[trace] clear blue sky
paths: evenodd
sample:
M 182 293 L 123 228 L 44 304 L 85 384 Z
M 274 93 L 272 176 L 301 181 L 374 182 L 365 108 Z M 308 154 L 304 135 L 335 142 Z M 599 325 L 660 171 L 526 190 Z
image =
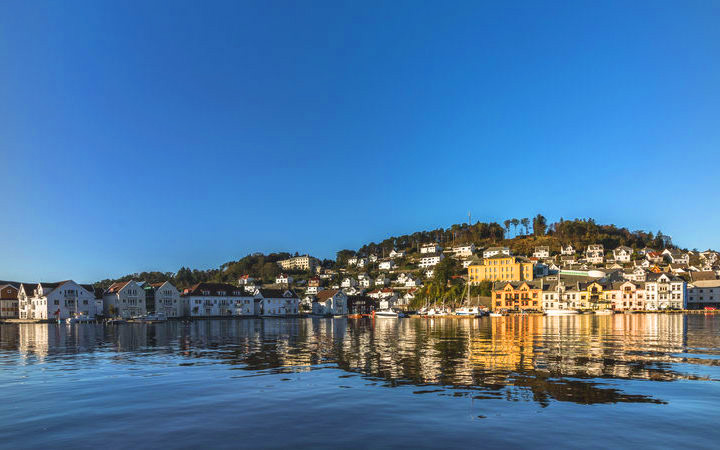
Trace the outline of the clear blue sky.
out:
M 301 251 L 324 257 L 393 235 L 465 221 L 469 210 L 475 219 L 494 221 L 543 213 L 548 219 L 594 217 L 599 222 L 669 233 L 677 244 L 690 248 L 720 247 L 718 195 L 720 191 L 720 1 L 569 2 L 277 2 L 91 1 L 0 1 L 0 148 L 2 200 L 0 279 L 47 280 L 70 278 L 85 282 L 143 270 L 176 271 L 181 265 L 206 269 L 255 251 Z

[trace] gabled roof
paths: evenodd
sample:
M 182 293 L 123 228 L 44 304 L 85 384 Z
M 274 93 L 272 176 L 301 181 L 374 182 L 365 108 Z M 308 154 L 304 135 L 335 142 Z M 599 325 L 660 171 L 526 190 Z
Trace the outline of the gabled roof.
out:
M 690 277 L 693 282 L 697 281 L 718 280 L 717 274 L 713 271 L 699 271 L 697 272 L 691 272 Z
M 670 273 L 665 273 L 667 272 L 658 273 L 652 272 L 647 274 L 646 279 L 647 277 L 647 281 L 651 282 L 656 281 L 663 276 L 668 278 L 671 281 L 676 281 L 674 282 L 683 281 L 682 279 Z
M 337 293 L 342 292 L 340 289 L 333 289 L 329 290 L 325 290 L 321 291 L 316 294 L 316 301 L 322 302 L 326 301 L 332 297 L 334 297 Z
M 31 295 L 37 287 L 39 283 L 21 283 L 21 287 L 25 289 L 26 294 Z
M 298 298 L 297 294 L 293 290 L 289 289 L 278 289 L 260 288 L 256 291 L 264 298 Z M 328 290 L 325 290 L 318 292 L 318 295 L 325 292 L 328 292 Z M 291 295 L 284 295 L 288 293 Z
M 119 292 L 121 290 L 128 284 L 134 280 L 129 280 L 127 281 L 114 283 L 107 288 L 106 293 L 111 294 Z
M 10 285 L 14 287 L 19 290 L 21 285 L 24 284 L 28 285 L 27 284 L 29 283 L 15 282 L 17 281 L 10 281 L 0 280 L 0 285 Z
M 47 289 L 51 291 L 57 289 L 65 284 L 71 282 L 75 282 L 72 280 L 66 280 L 58 282 L 51 282 L 29 283 L 22 283 L 21 286 L 24 286 L 26 294 L 30 295 L 40 286 Z M 95 293 L 95 289 L 93 285 L 89 284 L 83 284 L 75 283 L 80 287 L 86 290 L 90 293 Z
M 205 282 L 203 283 L 198 283 L 186 290 L 183 294 L 185 296 L 220 296 L 219 293 L 224 293 L 224 296 L 238 296 L 233 292 L 243 292 L 243 288 L 224 283 L 213 283 Z M 210 292 L 207 295 L 202 292 Z
M 546 285 L 542 280 L 528 281 L 522 280 L 520 281 L 497 281 L 493 283 L 493 290 L 504 290 L 509 284 L 513 289 L 517 289 L 526 284 L 530 289 L 543 289 Z
M 13 295 L 17 296 L 18 291 L 19 293 L 19 288 L 11 284 L 4 284 L 0 285 L 0 291 L 1 291 L 7 288 L 15 291 L 15 293 L 11 295 Z

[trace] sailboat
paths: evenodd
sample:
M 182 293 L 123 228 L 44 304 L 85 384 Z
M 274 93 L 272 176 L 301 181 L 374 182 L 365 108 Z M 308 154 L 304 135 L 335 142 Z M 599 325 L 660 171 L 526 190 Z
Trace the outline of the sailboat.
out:
M 470 301 L 470 292 L 469 283 L 466 283 L 465 290 L 467 294 L 463 303 L 463 305 L 455 310 L 455 315 L 460 316 L 467 316 L 476 317 L 480 315 L 480 311 L 479 307 L 469 305 Z

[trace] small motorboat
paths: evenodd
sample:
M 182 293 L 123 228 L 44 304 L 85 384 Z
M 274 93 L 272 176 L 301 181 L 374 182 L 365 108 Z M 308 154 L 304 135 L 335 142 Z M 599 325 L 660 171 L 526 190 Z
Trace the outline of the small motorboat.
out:
M 65 321 L 67 324 L 80 323 L 89 323 L 94 321 L 94 319 L 93 319 L 88 316 L 81 315 L 77 315 L 77 316 L 67 318 Z
M 374 316 L 380 318 L 396 318 L 401 317 L 399 314 L 391 309 L 385 309 L 383 310 L 375 311 Z
M 490 312 L 489 315 L 491 317 L 502 317 L 506 315 L 501 312 Z
M 118 324 L 122 324 L 127 323 L 127 321 L 123 319 L 109 319 L 105 322 L 108 324 L 113 324 L 111 325 Z
M 611 315 L 613 314 L 613 310 L 609 309 L 604 309 L 600 310 L 595 310 L 594 313 L 596 315 Z
M 544 311 L 545 315 L 550 316 L 578 315 L 579 311 L 572 309 L 549 309 Z
M 474 317 L 480 315 L 480 311 L 478 307 L 460 307 L 462 308 L 458 308 L 455 312 L 455 315 L 460 316 L 470 316 Z
M 145 316 L 140 318 L 141 321 L 148 322 L 162 322 L 167 321 L 167 318 L 165 314 L 161 313 L 155 313 L 153 314 L 148 314 Z

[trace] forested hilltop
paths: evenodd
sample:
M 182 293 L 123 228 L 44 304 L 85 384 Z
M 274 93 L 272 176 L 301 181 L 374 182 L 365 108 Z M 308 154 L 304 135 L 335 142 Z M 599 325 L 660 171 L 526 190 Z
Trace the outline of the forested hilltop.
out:
M 499 246 L 508 246 L 515 255 L 531 255 L 536 246 L 549 246 L 551 253 L 559 253 L 561 245 L 572 244 L 578 251 L 583 250 L 590 244 L 603 244 L 606 250 L 623 245 L 637 249 L 648 247 L 656 249 L 673 248 L 671 238 L 659 231 L 655 234 L 641 230 L 633 231 L 613 225 L 599 225 L 592 219 L 561 220 L 548 224 L 545 216 L 539 215 L 533 218 L 507 219 L 501 224 L 494 222 L 489 223 L 477 222 L 471 225 L 466 223 L 453 225 L 448 228 L 417 232 L 411 234 L 388 238 L 379 243 L 369 243 L 356 250 L 341 250 L 338 254 L 338 263 L 356 254 L 363 255 L 375 254 L 379 256 L 388 255 L 393 249 L 416 250 L 423 244 L 436 242 L 445 247 L 474 243 L 478 247 Z
M 256 279 L 266 283 L 273 283 L 277 275 L 282 271 L 276 262 L 299 255 L 285 252 L 268 254 L 256 253 L 248 255 L 237 261 L 226 262 L 217 269 L 201 270 L 181 267 L 176 274 L 169 272 L 145 272 L 126 275 L 117 279 L 107 279 L 97 282 L 94 286 L 104 288 L 117 281 L 142 280 L 151 283 L 169 281 L 180 289 L 186 288 L 200 282 L 220 282 L 237 283 L 240 276 L 248 274 Z M 332 261 L 323 261 L 325 265 L 332 264 Z
M 356 255 L 367 256 L 373 254 L 379 257 L 388 256 L 392 250 L 405 250 L 412 254 L 423 244 L 436 242 L 445 247 L 474 243 L 478 247 L 508 246 L 515 255 L 531 255 L 536 246 L 549 246 L 551 253 L 559 253 L 561 245 L 571 244 L 580 252 L 593 243 L 603 244 L 607 250 L 623 245 L 637 249 L 648 247 L 658 250 L 674 247 L 670 238 L 661 232 L 631 231 L 626 228 L 613 225 L 599 225 L 592 219 L 561 220 L 549 224 L 541 214 L 533 218 L 507 219 L 501 224 L 496 222 L 486 223 L 482 222 L 455 224 L 450 227 L 387 238 L 379 243 L 368 243 L 356 250 L 338 250 L 336 261 L 326 260 L 321 261 L 323 267 L 329 268 L 346 266 L 347 259 Z M 225 263 L 216 269 L 202 270 L 181 267 L 177 273 L 149 272 L 130 274 L 115 280 L 107 279 L 96 283 L 97 287 L 105 288 L 115 281 L 142 280 L 152 283 L 170 281 L 181 289 L 199 282 L 223 282 L 236 283 L 240 276 L 247 274 L 266 283 L 272 283 L 281 270 L 276 262 L 298 255 L 289 253 L 254 253 L 239 260 Z M 296 273 L 301 278 L 310 274 Z

